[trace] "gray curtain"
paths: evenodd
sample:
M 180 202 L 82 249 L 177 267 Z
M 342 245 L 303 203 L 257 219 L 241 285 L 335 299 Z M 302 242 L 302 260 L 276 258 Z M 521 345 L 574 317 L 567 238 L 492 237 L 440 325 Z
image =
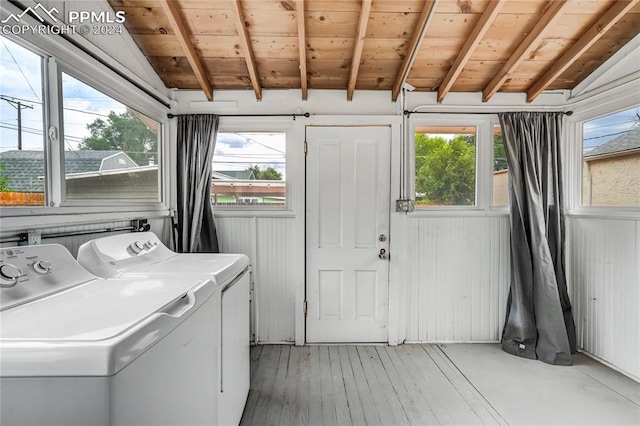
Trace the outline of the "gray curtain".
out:
M 219 252 L 218 243 L 210 195 L 212 174 L 212 161 L 215 145 L 219 121 L 219 117 L 215 115 L 199 114 L 201 115 L 184 115 L 178 116 L 177 129 L 177 176 L 178 232 L 177 251 L 184 253 L 206 252 L 211 253 Z
M 563 113 L 511 112 L 499 114 L 510 175 L 511 279 L 506 318 L 502 338 L 502 349 L 508 353 L 557 365 L 571 365 L 571 354 L 575 352 L 575 331 L 566 282 L 564 255 L 564 231 L 562 173 L 560 150 Z

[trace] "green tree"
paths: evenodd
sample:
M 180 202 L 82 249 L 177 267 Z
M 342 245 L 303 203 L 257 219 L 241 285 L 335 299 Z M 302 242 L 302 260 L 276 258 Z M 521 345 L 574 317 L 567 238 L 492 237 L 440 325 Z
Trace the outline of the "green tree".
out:
M 100 118 L 87 125 L 87 127 L 91 134 L 79 145 L 79 149 L 86 150 L 117 150 L 125 152 L 130 157 L 139 165 L 145 165 L 157 154 L 157 135 L 149 129 L 145 123 L 130 109 L 123 113 L 117 115 L 114 111 L 110 112 L 106 121 Z
M 0 173 L 0 192 L 12 192 L 12 190 L 8 185 L 9 176 L 5 175 L 4 173 Z M 0 172 L 5 168 L 4 164 L 0 163 Z
M 423 134 L 415 134 L 416 164 L 416 176 L 415 181 L 416 193 L 423 195 L 422 203 L 440 205 L 473 205 L 475 201 L 475 137 L 468 135 L 456 135 L 452 140 L 447 140 L 441 137 L 434 137 Z
M 493 170 L 496 171 L 506 170 L 508 168 L 507 163 L 506 153 L 504 147 L 502 134 L 494 134 L 494 145 L 493 149 L 494 153 L 494 159 Z
M 252 179 L 261 180 L 282 180 L 282 174 L 274 168 L 270 166 L 263 170 L 262 170 L 256 165 L 255 165 L 248 168 L 247 171 L 253 172 L 253 176 Z

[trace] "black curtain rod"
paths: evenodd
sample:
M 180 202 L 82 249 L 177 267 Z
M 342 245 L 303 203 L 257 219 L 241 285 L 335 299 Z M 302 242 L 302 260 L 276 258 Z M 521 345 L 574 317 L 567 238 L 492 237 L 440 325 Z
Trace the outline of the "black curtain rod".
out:
M 115 232 L 128 231 L 136 232 L 137 228 L 133 226 L 125 226 L 123 227 L 118 227 L 79 231 L 54 233 L 41 233 L 41 239 L 47 239 L 69 237 Z M 0 238 L 0 243 L 20 242 L 24 242 L 28 241 L 28 232 L 22 232 L 12 237 Z
M 431 111 L 414 111 L 404 110 L 404 115 L 409 116 L 412 114 L 453 114 L 476 115 L 498 114 L 498 112 L 445 112 L 437 111 L 439 112 Z M 573 113 L 573 111 L 564 111 L 563 113 L 568 116 L 571 116 Z
M 302 117 L 309 118 L 311 113 L 305 112 L 307 113 L 293 114 L 228 114 L 230 115 L 222 114 L 218 114 L 218 116 L 223 117 L 292 117 L 295 122 L 296 117 Z M 179 116 L 188 115 L 190 114 L 167 114 L 167 118 L 171 119 Z

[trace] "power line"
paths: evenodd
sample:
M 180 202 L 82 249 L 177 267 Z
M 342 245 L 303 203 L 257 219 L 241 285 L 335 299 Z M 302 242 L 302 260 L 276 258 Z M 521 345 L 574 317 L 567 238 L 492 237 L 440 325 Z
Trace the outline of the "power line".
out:
M 31 85 L 29 80 L 18 63 L 10 50 L 7 45 L 7 44 L 3 43 L 3 44 L 5 48 L 8 52 L 14 62 L 30 88 L 38 100 L 40 102 L 40 98 L 37 94 L 34 89 Z
M 285 152 L 269 146 L 263 143 L 257 141 L 251 138 L 246 136 L 246 135 L 234 132 L 233 134 L 243 138 L 254 143 L 262 146 L 266 148 L 277 152 L 284 155 L 286 153 Z
M 614 133 L 591 137 L 587 138 L 583 138 L 583 141 L 597 139 L 611 136 L 615 136 L 619 135 L 624 134 L 630 131 L 630 130 L 631 129 L 620 132 Z
M 98 116 L 106 118 L 110 118 L 108 114 L 102 114 L 94 112 L 86 111 L 69 107 L 63 107 L 63 110 L 72 111 L 86 114 Z M 42 105 L 42 101 L 35 101 L 27 99 L 2 95 L 0 95 L 18 101 L 30 102 L 36 104 Z

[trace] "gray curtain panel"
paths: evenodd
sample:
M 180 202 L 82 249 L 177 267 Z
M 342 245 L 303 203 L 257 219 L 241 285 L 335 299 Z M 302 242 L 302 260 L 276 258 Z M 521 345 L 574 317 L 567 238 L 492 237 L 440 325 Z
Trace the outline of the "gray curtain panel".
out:
M 212 174 L 212 161 L 219 122 L 219 117 L 215 115 L 203 114 L 178 116 L 177 129 L 177 186 L 178 232 L 177 251 L 184 253 L 219 253 L 218 243 L 210 195 Z
M 505 324 L 502 339 L 502 348 L 508 353 L 557 365 L 571 365 L 571 354 L 575 352 L 575 329 L 566 284 L 564 242 L 565 236 L 562 179 L 562 167 L 560 155 L 561 133 L 564 113 L 509 112 L 499 114 L 510 175 L 509 187 L 511 236 L 511 279 Z

